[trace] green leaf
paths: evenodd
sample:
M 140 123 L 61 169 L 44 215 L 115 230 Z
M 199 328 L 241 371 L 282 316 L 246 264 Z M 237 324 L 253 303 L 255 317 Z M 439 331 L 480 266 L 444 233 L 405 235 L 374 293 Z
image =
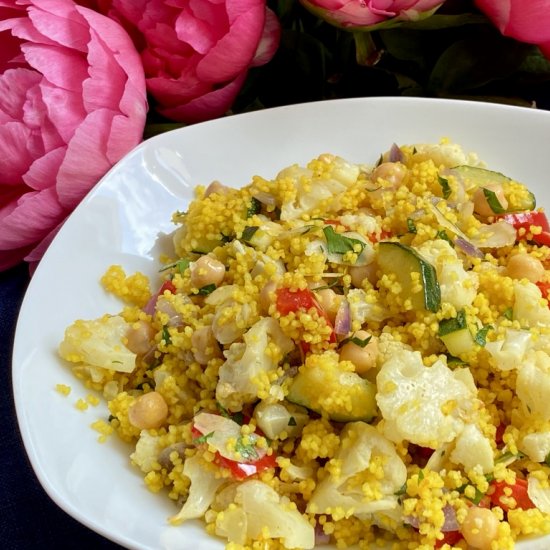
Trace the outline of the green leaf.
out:
M 485 326 L 478 330 L 475 336 L 474 337 L 475 342 L 479 345 L 483 347 L 485 346 L 486 342 L 487 333 L 494 328 L 493 327 L 492 325 L 485 325 Z
M 513 320 L 513 308 L 511 307 L 509 307 L 504 310 L 503 315 L 506 319 L 511 320 Z
M 448 319 L 444 319 L 439 322 L 438 336 L 444 336 L 462 329 L 466 328 L 467 324 L 466 315 L 464 310 L 457 311 L 457 316 L 453 318 Z
M 245 242 L 250 242 L 256 232 L 258 231 L 259 227 L 257 226 L 246 226 L 243 231 L 241 239 Z
M 447 241 L 452 248 L 456 247 L 455 246 L 455 245 L 451 238 L 450 238 L 445 230 L 438 230 L 436 233 L 436 238 L 438 238 Z
M 415 224 L 413 220 L 411 218 L 407 218 L 406 222 L 407 224 L 407 228 L 409 233 L 415 234 L 417 233 L 417 229 Z
M 510 76 L 517 72 L 528 53 L 530 46 L 501 36 L 497 33 L 491 31 L 477 33 L 452 43 L 440 56 L 434 66 L 429 78 L 428 89 L 438 95 L 444 95 L 450 93 L 460 93 L 482 87 L 487 84 Z
M 172 343 L 170 334 L 167 325 L 164 325 L 162 328 L 162 338 L 166 344 L 166 345 L 170 345 Z
M 209 433 L 198 437 L 193 439 L 193 442 L 197 445 L 206 443 L 214 434 L 214 431 L 213 431 Z
M 329 253 L 340 254 L 344 254 L 348 252 L 355 252 L 355 246 L 359 244 L 360 250 L 358 254 L 362 252 L 366 245 L 364 242 L 354 238 L 350 238 L 338 233 L 336 233 L 332 226 L 328 225 L 323 228 L 323 230 L 327 243 L 327 249 Z
M 183 274 L 190 264 L 190 260 L 186 258 L 182 258 L 170 264 L 168 264 L 162 267 L 159 271 L 159 272 L 163 272 L 169 269 L 176 268 L 179 272 L 179 273 L 183 275 Z
M 216 285 L 213 283 L 201 287 L 198 291 L 198 295 L 208 295 L 213 292 L 216 289 Z
M 369 336 L 364 339 L 361 339 L 357 337 L 353 336 L 351 336 L 341 341 L 338 347 L 340 348 L 344 346 L 346 344 L 350 342 L 362 348 L 366 347 L 372 338 L 372 336 Z
M 247 210 L 246 214 L 246 218 L 250 218 L 254 215 L 259 214 L 261 210 L 262 204 L 259 200 L 252 196 L 250 205 Z
M 240 454 L 243 459 L 247 461 L 253 461 L 258 459 L 259 455 L 254 443 L 243 443 L 243 438 L 242 436 L 237 439 L 235 446 L 235 451 Z M 255 434 L 252 434 L 247 437 L 250 438 Z
M 442 194 L 444 199 L 447 199 L 451 194 L 451 189 L 449 184 L 448 179 L 442 177 L 442 176 L 438 175 L 438 181 L 442 189 Z

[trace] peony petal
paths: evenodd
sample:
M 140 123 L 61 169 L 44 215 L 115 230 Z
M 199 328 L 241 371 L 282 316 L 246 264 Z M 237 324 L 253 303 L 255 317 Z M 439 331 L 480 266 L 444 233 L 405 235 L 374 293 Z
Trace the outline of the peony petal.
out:
M 281 33 L 281 27 L 278 18 L 274 12 L 268 8 L 266 8 L 266 12 L 265 23 L 262 35 L 250 66 L 255 67 L 263 65 L 270 61 L 275 54 L 279 45 Z
M 22 178 L 26 185 L 35 190 L 42 190 L 52 186 L 52 182 L 54 182 L 65 155 L 66 145 L 50 151 L 40 158 L 34 161 Z
M 23 109 L 27 90 L 40 82 L 42 78 L 39 74 L 32 70 L 26 68 L 8 69 L 2 74 L 0 74 L 0 123 L 4 123 L 10 120 L 14 121 L 22 119 L 24 113 Z
M 63 88 L 71 91 L 80 92 L 83 80 L 88 76 L 86 61 L 82 55 L 76 51 L 65 48 L 48 45 L 44 45 L 27 43 L 22 46 L 22 50 L 29 65 L 45 76 L 46 79 L 55 86 Z
M 116 113 L 106 109 L 101 109 L 89 114 L 76 131 L 67 148 L 67 152 L 59 171 L 56 185 L 60 203 L 66 210 L 72 210 L 89 191 L 111 167 L 106 152 L 112 121 Z
M 143 128 L 137 127 L 133 121 L 126 116 L 122 115 L 118 115 L 113 118 L 111 126 L 111 130 L 107 144 L 106 156 L 109 162 L 113 165 L 126 155 L 130 151 L 141 141 L 143 134 Z
M 30 192 L 23 195 L 19 200 L 16 207 L 7 216 L 3 216 L 0 220 L 0 250 L 11 250 L 31 245 L 45 237 L 59 222 L 66 214 L 59 202 L 54 188 L 49 188 L 36 192 Z
M 54 86 L 48 82 L 42 82 L 40 85 L 40 91 L 42 99 L 44 112 L 47 113 L 48 119 L 43 123 L 42 130 L 46 151 L 55 148 L 62 143 L 65 144 L 71 139 L 74 134 L 75 130 L 87 114 L 82 104 L 82 92 L 73 92 Z M 52 130 L 50 133 L 49 127 L 53 128 L 59 137 L 56 141 Z
M 33 6 L 29 7 L 28 14 L 29 18 L 37 30 L 42 34 L 62 46 L 82 52 L 86 51 L 88 40 L 89 42 L 89 27 L 78 12 L 74 3 L 61 0 L 33 0 Z
M 188 9 L 184 9 L 178 17 L 176 21 L 176 31 L 178 39 L 190 45 L 197 53 L 205 54 L 212 48 L 215 43 L 217 38 L 213 32 L 210 24 L 198 18 Z
M 26 145 L 32 136 L 32 132 L 27 126 L 20 122 L 9 122 L 0 126 L 0 184 L 16 185 L 20 183 L 22 176 L 34 159 L 29 152 Z
M 199 79 L 211 82 L 224 82 L 234 78 L 248 67 L 254 56 L 255 51 L 262 35 L 265 18 L 265 8 L 261 7 L 249 11 L 242 15 L 234 22 L 229 31 L 204 57 L 197 66 L 197 75 Z
M 183 121 L 191 123 L 200 122 L 224 115 L 229 110 L 246 79 L 247 73 L 245 72 L 238 76 L 236 79 L 225 86 L 214 91 L 207 93 L 188 102 L 188 103 L 166 108 L 162 107 L 158 108 L 159 113 L 175 121 Z

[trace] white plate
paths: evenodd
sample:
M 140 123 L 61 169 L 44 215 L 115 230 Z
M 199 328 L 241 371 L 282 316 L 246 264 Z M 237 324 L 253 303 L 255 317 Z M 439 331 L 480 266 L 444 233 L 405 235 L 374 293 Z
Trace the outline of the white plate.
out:
M 65 328 L 77 318 L 92 318 L 122 309 L 120 303 L 103 291 L 98 282 L 108 265 L 121 263 L 128 273 L 138 270 L 155 277 L 159 247 L 158 238 L 172 230 L 171 215 L 176 209 L 184 210 L 196 184 L 206 184 L 215 179 L 232 186 L 246 185 L 254 174 L 272 178 L 279 169 L 295 162 L 304 163 L 324 152 L 336 153 L 353 162 L 373 162 L 394 143 L 436 142 L 445 136 L 480 155 L 492 167 L 524 182 L 535 192 L 541 205 L 550 205 L 548 140 L 550 135 L 550 112 L 480 103 L 406 98 L 365 98 L 289 106 L 216 120 L 160 135 L 141 144 L 114 167 L 89 194 L 64 225 L 36 271 L 23 302 L 16 334 L 13 361 L 13 378 L 16 407 L 24 444 L 35 472 L 50 497 L 71 516 L 106 537 L 130 548 L 149 549 L 223 548 L 222 542 L 208 537 L 198 523 L 170 528 L 165 520 L 175 510 L 165 496 L 151 494 L 144 486 L 140 473 L 129 465 L 129 450 L 113 437 L 102 446 L 89 426 L 95 419 L 109 415 L 103 405 L 79 412 L 73 404 L 87 393 L 55 354 Z M 550 538 L 538 543 L 521 543 L 519 549 L 550 547 Z M 74 390 L 65 398 L 54 389 L 60 382 L 71 386 Z

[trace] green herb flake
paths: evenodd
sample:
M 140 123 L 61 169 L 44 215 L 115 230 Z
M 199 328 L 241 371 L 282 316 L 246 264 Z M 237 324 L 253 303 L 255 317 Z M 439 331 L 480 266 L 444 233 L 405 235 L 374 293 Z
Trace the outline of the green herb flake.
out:
M 201 287 L 198 291 L 198 294 L 201 295 L 205 296 L 210 294 L 216 289 L 216 285 L 213 283 Z
M 253 443 L 246 443 L 248 444 L 243 443 L 243 439 L 242 436 L 237 439 L 235 446 L 235 451 L 246 461 L 253 461 L 258 459 L 259 457 L 258 451 Z M 252 438 L 249 435 L 248 438 Z
M 509 307 L 504 310 L 503 315 L 506 319 L 511 320 L 509 321 L 513 320 L 513 308 L 511 307 Z
M 418 477 L 418 481 L 422 481 L 424 478 L 424 473 L 422 469 L 420 471 L 419 469 Z
M 214 435 L 214 431 L 213 431 L 209 433 L 198 437 L 193 439 L 193 442 L 197 445 L 207 443 L 208 439 L 209 439 Z
M 548 466 L 550 466 L 550 454 L 549 452 L 544 461 L 544 463 Z
M 359 254 L 362 252 L 366 245 L 364 242 L 335 232 L 333 227 L 330 224 L 322 228 L 327 242 L 327 249 L 329 253 L 340 254 L 345 254 L 348 252 L 356 252 L 355 247 L 357 245 L 361 246 Z
M 476 335 L 474 337 L 475 342 L 482 347 L 484 347 L 486 343 L 486 339 L 487 335 L 488 332 L 493 329 L 493 325 L 486 325 L 477 331 Z
M 183 275 L 186 270 L 189 266 L 190 264 L 190 260 L 186 258 L 182 258 L 172 263 L 166 265 L 162 267 L 159 271 L 159 272 L 163 272 L 168 270 L 171 269 L 176 268 L 179 273 Z
M 407 229 L 409 233 L 415 234 L 417 233 L 417 229 L 415 224 L 413 220 L 411 218 L 407 218 L 406 224 L 407 222 Z
M 339 346 L 340 348 L 344 346 L 346 344 L 351 342 L 352 343 L 362 348 L 366 347 L 372 338 L 372 336 L 369 336 L 364 339 L 361 339 L 355 336 L 351 336 L 341 341 Z
M 230 416 L 231 419 L 238 424 L 242 426 L 244 423 L 244 414 L 240 411 L 239 411 Z
M 290 416 L 289 420 L 288 421 L 288 426 L 296 426 L 297 424 L 296 420 L 294 416 Z
M 230 235 L 226 235 L 223 233 L 221 233 L 221 242 L 224 244 L 226 244 L 232 241 L 234 237 Z
M 246 215 L 247 219 L 261 212 L 261 208 L 262 204 L 259 200 L 252 196 L 251 200 L 250 205 L 247 210 Z
M 501 214 L 506 212 L 505 208 L 501 205 L 495 192 L 491 190 L 486 188 L 481 188 L 483 189 L 483 193 L 490 208 L 496 214 Z
M 259 227 L 257 226 L 248 226 L 243 229 L 241 240 L 245 242 L 250 242 L 256 232 L 258 231 Z
M 337 286 L 338 286 L 339 280 L 339 278 L 344 275 L 343 274 L 338 277 L 335 277 L 333 281 L 326 285 L 321 286 L 310 289 L 314 292 L 329 289 L 331 289 Z
M 438 175 L 438 181 L 442 189 L 442 195 L 444 199 L 446 199 L 450 197 L 452 191 L 451 190 L 448 179 Z
M 464 310 L 460 310 L 457 314 L 457 316 L 453 318 L 441 320 L 439 323 L 438 336 L 444 336 L 451 333 L 461 330 L 467 327 L 466 315 Z
M 172 343 L 170 334 L 167 325 L 164 325 L 162 328 L 162 340 L 164 340 L 166 344 L 166 345 L 170 345 Z
M 447 241 L 452 248 L 456 247 L 455 246 L 455 245 L 451 238 L 450 238 L 445 230 L 438 230 L 436 234 L 436 238 L 437 238 Z

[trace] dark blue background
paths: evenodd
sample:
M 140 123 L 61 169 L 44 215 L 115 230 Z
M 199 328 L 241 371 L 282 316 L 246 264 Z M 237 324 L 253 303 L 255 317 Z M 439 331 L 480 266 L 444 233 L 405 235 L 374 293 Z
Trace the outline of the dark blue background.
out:
M 28 461 L 19 432 L 13 400 L 11 370 L 11 356 L 17 315 L 29 280 L 27 265 L 21 265 L 5 272 L 0 272 L 0 550 L 61 549 L 104 549 L 113 550 L 121 548 L 96 534 L 74 520 L 53 503 L 41 487 Z

